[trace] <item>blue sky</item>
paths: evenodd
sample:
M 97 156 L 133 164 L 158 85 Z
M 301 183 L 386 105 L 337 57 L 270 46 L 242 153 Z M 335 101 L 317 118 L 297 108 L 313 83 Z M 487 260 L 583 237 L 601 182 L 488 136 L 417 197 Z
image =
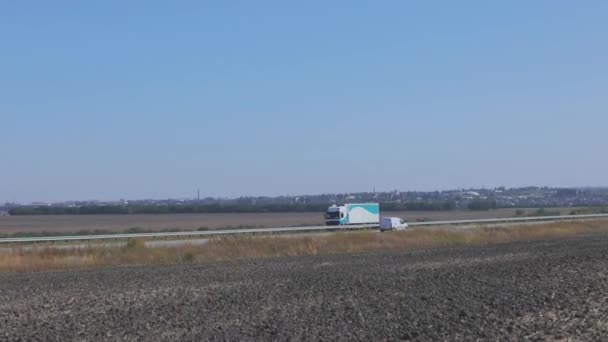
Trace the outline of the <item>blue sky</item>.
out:
M 608 167 L 606 129 L 608 125 L 608 2 L 604 1 L 211 1 L 102 1 L 5 1 L 0 4 L 0 201 L 189 197 L 200 187 L 203 196 L 275 195 L 380 190 L 430 190 L 462 187 L 538 185 L 568 186 L 607 185 Z

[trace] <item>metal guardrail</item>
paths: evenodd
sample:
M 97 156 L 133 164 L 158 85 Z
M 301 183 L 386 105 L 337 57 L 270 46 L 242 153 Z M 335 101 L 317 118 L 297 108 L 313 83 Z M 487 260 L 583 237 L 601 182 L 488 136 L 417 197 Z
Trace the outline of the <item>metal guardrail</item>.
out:
M 20 243 L 81 241 L 96 240 L 128 239 L 133 238 L 158 238 L 181 237 L 193 237 L 216 236 L 247 234 L 270 233 L 301 232 L 330 231 L 355 230 L 377 228 L 379 224 L 367 224 L 363 225 L 341 226 L 318 226 L 296 227 L 261 228 L 221 230 L 199 231 L 169 232 L 147 233 L 119 234 L 64 236 L 36 237 L 12 238 L 6 238 L 0 239 L 0 243 Z M 574 215 L 552 216 L 525 217 L 511 218 L 464 220 L 415 222 L 408 223 L 410 226 L 430 226 L 495 223 L 546 221 L 575 220 L 597 218 L 608 218 L 608 214 L 592 214 L 588 215 Z

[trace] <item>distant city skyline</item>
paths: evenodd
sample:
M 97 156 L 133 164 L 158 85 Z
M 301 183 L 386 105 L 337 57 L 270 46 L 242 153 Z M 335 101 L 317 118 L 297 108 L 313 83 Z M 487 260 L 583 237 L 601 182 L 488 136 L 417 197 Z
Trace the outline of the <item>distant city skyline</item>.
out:
M 90 199 L 111 200 L 122 198 L 180 198 L 193 196 L 200 186 L 202 197 L 339 193 L 379 190 L 421 190 L 536 185 L 564 187 L 608 185 L 608 140 L 604 137 L 608 121 L 608 43 L 608 1 L 511 1 L 502 3 L 482 1 L 446 2 L 406 1 L 365 2 L 316 0 L 299 3 L 277 1 L 217 2 L 184 1 L 177 5 L 138 1 L 58 2 L 4 2 L 0 4 L 0 163 L 0 201 L 47 202 Z

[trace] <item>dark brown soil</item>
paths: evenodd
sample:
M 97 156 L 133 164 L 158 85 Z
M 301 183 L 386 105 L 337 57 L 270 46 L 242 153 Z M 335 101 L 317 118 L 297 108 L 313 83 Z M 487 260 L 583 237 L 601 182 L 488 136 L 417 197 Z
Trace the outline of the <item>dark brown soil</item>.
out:
M 208 340 L 251 341 L 290 340 L 326 341 L 343 340 L 375 341 L 384 340 L 448 341 L 503 340 L 519 341 L 562 340 L 605 340 L 608 335 L 608 235 L 530 243 L 513 243 L 496 246 L 355 255 L 289 258 L 203 265 L 140 267 L 117 267 L 99 270 L 0 275 L 0 341 L 98 341 L 199 341 Z

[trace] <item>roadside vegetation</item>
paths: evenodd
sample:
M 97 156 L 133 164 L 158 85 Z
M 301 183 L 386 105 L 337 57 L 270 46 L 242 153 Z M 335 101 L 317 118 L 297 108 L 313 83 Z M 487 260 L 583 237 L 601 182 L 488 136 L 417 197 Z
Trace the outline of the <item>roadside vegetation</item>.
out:
M 159 229 L 149 229 L 138 227 L 132 227 L 121 231 L 97 229 L 91 230 L 80 230 L 71 232 L 69 231 L 32 231 L 18 232 L 6 234 L 0 234 L 0 238 L 15 238 L 38 237 L 81 236 L 116 234 L 137 234 L 142 233 L 175 232 L 200 231 L 225 230 L 264 228 L 264 225 L 239 225 L 237 226 L 229 226 L 218 228 L 200 227 L 196 229 L 169 228 Z M 301 225 L 292 225 L 295 226 L 303 226 Z
M 559 211 L 561 210 L 542 208 L 532 210 L 520 209 L 515 210 L 515 217 L 532 217 L 555 216 L 559 216 L 563 214 Z M 604 214 L 608 214 L 608 207 L 581 207 L 575 208 L 569 211 L 568 215 L 583 215 Z
M 608 214 L 608 207 L 602 206 L 604 207 L 586 207 L 576 208 L 572 210 L 571 209 L 570 215 L 579 215 L 600 214 Z
M 560 211 L 558 210 L 554 210 L 543 208 L 539 208 L 532 211 L 521 209 L 516 210 L 515 215 L 517 217 L 535 217 L 554 216 L 558 216 L 562 215 Z M 570 215 L 577 215 L 572 212 L 571 210 Z
M 169 247 L 146 247 L 144 240 L 132 239 L 123 247 L 94 246 L 67 248 L 59 248 L 48 246 L 18 246 L 4 249 L 0 254 L 0 272 L 29 272 L 75 268 L 88 268 L 119 265 L 173 264 L 178 263 L 195 263 L 289 256 L 311 256 L 323 254 L 376 252 L 376 251 L 500 244 L 509 242 L 571 237 L 581 235 L 608 233 L 608 220 L 603 220 L 533 224 L 499 227 L 485 227 L 465 229 L 455 228 L 420 228 L 401 232 L 381 233 L 374 231 L 350 232 L 310 236 L 244 236 L 213 238 L 205 245 L 191 245 L 185 244 Z

